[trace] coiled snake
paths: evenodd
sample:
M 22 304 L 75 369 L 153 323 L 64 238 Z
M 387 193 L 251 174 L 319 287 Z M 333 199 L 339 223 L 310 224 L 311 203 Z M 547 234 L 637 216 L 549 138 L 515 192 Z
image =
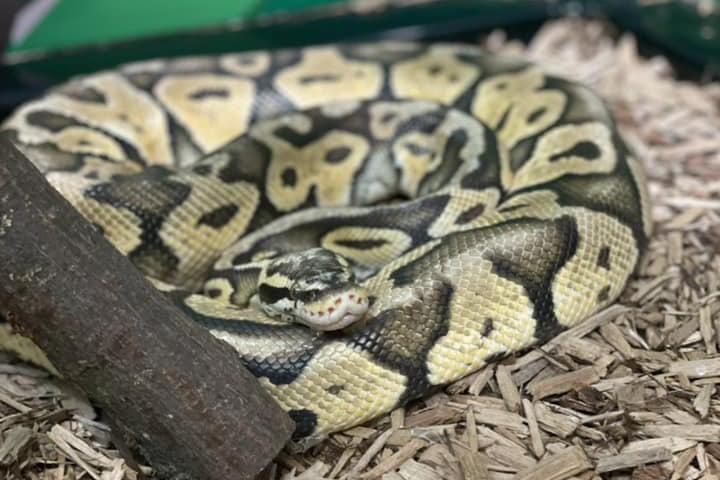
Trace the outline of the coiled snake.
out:
M 75 79 L 20 107 L 3 126 L 58 190 L 188 314 L 235 348 L 243 361 L 298 424 L 296 436 L 314 438 L 361 423 L 472 372 L 492 360 L 549 339 L 615 300 L 639 261 L 652 230 L 643 169 L 622 142 L 605 105 L 585 86 L 544 74 L 538 67 L 513 59 L 489 55 L 470 45 L 383 42 L 142 62 Z M 4 326 L 0 344 L 9 347 L 14 338 Z

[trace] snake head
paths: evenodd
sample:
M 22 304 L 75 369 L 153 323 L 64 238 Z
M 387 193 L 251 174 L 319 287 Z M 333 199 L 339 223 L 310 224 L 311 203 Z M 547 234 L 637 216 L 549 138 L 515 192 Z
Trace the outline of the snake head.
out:
M 316 330 L 327 331 L 344 328 L 363 318 L 369 306 L 368 296 L 365 290 L 356 283 L 355 276 L 349 263 L 343 257 L 323 248 L 314 248 L 302 252 L 286 254 L 268 262 L 258 281 L 258 291 L 260 302 L 265 312 L 272 316 L 304 324 Z

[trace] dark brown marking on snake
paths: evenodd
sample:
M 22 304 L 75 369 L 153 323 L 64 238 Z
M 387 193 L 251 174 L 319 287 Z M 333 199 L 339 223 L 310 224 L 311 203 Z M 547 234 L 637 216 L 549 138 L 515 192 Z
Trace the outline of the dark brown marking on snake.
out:
M 386 239 L 379 238 L 377 239 L 340 239 L 333 241 L 334 244 L 342 247 L 349 248 L 357 250 L 369 250 L 381 247 L 389 243 Z
M 527 208 L 529 207 L 529 205 L 524 203 L 519 204 L 506 206 L 502 206 L 496 210 L 499 212 L 505 213 L 509 213 L 520 209 Z
M 326 389 L 327 392 L 333 395 L 337 395 L 342 392 L 345 388 L 343 385 L 335 384 L 328 387 Z
M 482 335 L 484 337 L 489 337 L 490 335 L 494 330 L 494 322 L 492 318 L 488 317 L 484 320 L 483 324 Z
M 512 110 L 512 108 L 507 108 L 503 113 L 495 128 L 496 131 L 498 132 L 502 131 L 505 126 L 505 125 L 508 120 L 510 113 Z
M 135 86 L 140 89 L 150 91 L 153 86 L 158 79 L 163 75 L 158 72 L 149 72 L 145 71 L 145 72 L 128 73 L 124 76 Z
M 447 140 L 445 150 L 443 153 L 443 164 L 451 163 L 453 166 L 461 164 L 464 160 L 461 155 L 463 149 L 467 144 L 469 139 L 468 134 L 465 130 L 457 129 L 451 133 Z M 452 174 L 456 169 L 454 167 Z
M 604 245 L 599 251 L 596 263 L 598 267 L 600 267 L 606 270 L 610 270 L 610 247 Z
M 228 90 L 223 88 L 203 88 L 195 91 L 188 95 L 188 98 L 195 100 L 220 99 L 228 98 L 230 94 Z
M 352 151 L 351 149 L 347 147 L 342 146 L 331 149 L 326 153 L 325 157 L 325 161 L 330 164 L 337 164 L 341 163 L 349 156 Z
M 609 295 L 610 287 L 606 285 L 606 286 L 602 288 L 598 294 L 597 299 L 599 303 L 604 303 L 609 297 Z
M 500 184 L 500 168 L 499 163 L 500 153 L 499 148 L 501 148 L 499 144 L 496 136 L 490 128 L 484 128 L 484 150 L 478 157 L 479 168 L 470 172 L 461 179 L 461 187 L 480 190 L 486 188 L 496 186 Z
M 303 76 L 299 78 L 299 83 L 305 85 L 313 83 L 330 83 L 337 82 L 341 77 L 337 74 L 319 74 L 317 75 L 309 75 Z
M 232 183 L 242 181 L 246 181 L 258 185 L 263 185 L 265 182 L 267 169 L 271 156 L 270 148 L 249 136 L 241 136 L 221 148 L 217 153 L 223 153 L 229 155 L 229 159 L 225 165 L 218 173 L 218 178 L 226 183 Z
M 287 167 L 289 168 L 284 169 L 281 174 L 281 178 L 283 186 L 293 188 L 297 183 L 297 173 L 295 169 L 291 167 Z
M 485 210 L 485 206 L 483 203 L 479 203 L 474 206 L 464 211 L 456 218 L 455 223 L 457 225 L 461 225 L 469 223 L 481 216 Z
M 272 132 L 275 136 L 289 143 L 296 148 L 302 148 L 315 141 L 319 138 L 319 133 L 314 128 L 309 132 L 305 133 L 299 132 L 287 125 L 281 125 Z M 315 127 L 315 121 L 312 126 Z
M 209 297 L 212 298 L 217 298 L 221 296 L 222 292 L 222 290 L 218 288 L 208 288 L 210 289 L 206 289 L 204 293 Z
M 99 233 L 104 235 L 105 231 L 105 229 L 99 224 L 93 222 L 92 225 Z
M 211 175 L 212 171 L 212 166 L 208 164 L 200 164 L 192 167 L 193 174 L 194 173 L 198 175 L 205 176 Z
M 206 225 L 216 229 L 220 229 L 229 223 L 235 216 L 239 210 L 238 206 L 234 204 L 230 204 L 222 206 L 202 215 L 197 222 L 197 226 Z
M 81 123 L 72 118 L 55 112 L 45 111 L 33 111 L 26 116 L 26 119 L 29 124 L 45 129 L 54 133 L 56 133 L 68 127 L 80 125 Z
M 393 121 L 397 116 L 397 112 L 385 112 L 379 119 L 380 123 L 382 123 L 386 124 Z
M 567 150 L 558 153 L 551 156 L 548 161 L 552 163 L 566 157 L 577 156 L 581 157 L 588 161 L 597 160 L 601 154 L 601 150 L 594 142 L 588 141 L 580 141 Z
M 434 153 L 433 149 L 425 147 L 413 142 L 406 142 L 403 146 L 412 154 L 418 156 L 429 156 Z
M 452 177 L 466 160 L 461 154 L 468 142 L 468 135 L 466 131 L 462 129 L 455 129 L 449 136 L 446 141 L 444 150 L 441 154 L 441 163 L 422 179 L 419 190 L 420 194 L 426 193 L 439 190 L 442 186 L 447 184 Z
M 290 289 L 283 287 L 276 287 L 265 283 L 261 283 L 258 287 L 258 294 L 261 301 L 266 304 L 273 304 L 283 299 L 287 299 L 291 298 Z
M 547 111 L 548 110 L 544 107 L 540 107 L 529 114 L 527 118 L 527 122 L 529 123 L 533 123 L 535 122 L 544 115 Z
M 436 64 L 432 64 L 434 65 L 431 65 L 427 68 L 428 74 L 432 76 L 436 76 L 440 74 L 443 70 L 441 66 Z
M 66 96 L 83 102 L 103 104 L 107 103 L 106 97 L 103 93 L 91 86 L 83 85 L 77 82 L 73 82 L 61 88 L 60 92 Z
M 137 268 L 149 275 L 162 280 L 166 280 L 171 279 L 176 270 L 179 263 L 179 259 L 162 241 L 156 233 L 150 230 L 143 229 L 142 235 L 143 241 L 137 248 L 130 252 L 128 256 Z
M 296 427 L 292 438 L 301 438 L 312 434 L 315 430 L 317 426 L 317 415 L 313 412 L 307 409 L 294 409 L 287 412 L 291 419 L 295 422 Z

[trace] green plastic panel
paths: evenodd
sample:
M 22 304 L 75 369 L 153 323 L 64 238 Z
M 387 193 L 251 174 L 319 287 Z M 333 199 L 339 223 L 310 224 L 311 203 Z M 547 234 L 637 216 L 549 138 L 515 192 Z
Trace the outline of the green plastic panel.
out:
M 30 34 L 20 42 L 9 47 L 8 52 L 46 51 L 120 42 L 142 38 L 173 34 L 226 25 L 238 24 L 281 12 L 291 16 L 296 13 L 345 2 L 341 0 L 217 0 L 209 1 L 187 0 L 64 0 L 58 2 Z

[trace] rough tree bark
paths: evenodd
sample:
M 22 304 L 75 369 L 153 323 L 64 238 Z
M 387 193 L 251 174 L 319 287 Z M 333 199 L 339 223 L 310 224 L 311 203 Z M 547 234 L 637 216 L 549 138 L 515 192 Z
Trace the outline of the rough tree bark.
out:
M 64 377 L 81 388 L 108 414 L 122 439 L 148 461 L 163 478 L 215 480 L 254 478 L 281 449 L 292 433 L 293 423 L 242 364 L 233 350 L 186 317 L 160 293 L 47 183 L 33 165 L 12 145 L 7 136 L 0 136 L 0 312 L 19 330 L 41 347 Z

